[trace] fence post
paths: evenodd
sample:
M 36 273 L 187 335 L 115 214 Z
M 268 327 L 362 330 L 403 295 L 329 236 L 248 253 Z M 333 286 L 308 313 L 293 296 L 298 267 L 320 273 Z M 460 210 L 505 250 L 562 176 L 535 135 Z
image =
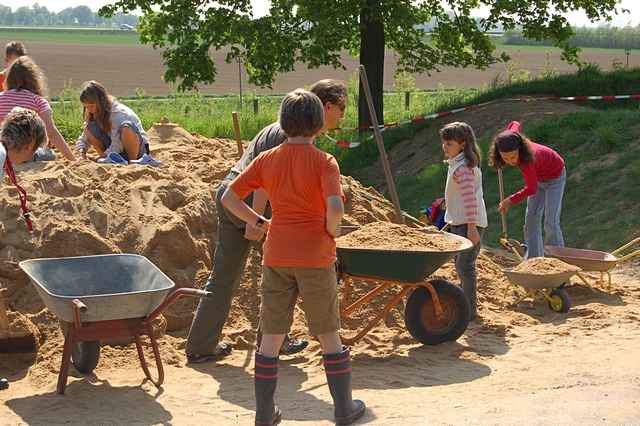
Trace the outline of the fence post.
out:
M 253 100 L 253 109 L 254 115 L 257 115 L 259 111 L 259 107 L 258 100 L 259 99 L 255 98 Z
M 404 100 L 405 106 L 405 111 L 408 111 L 410 108 L 410 97 L 411 93 L 409 92 L 405 92 Z

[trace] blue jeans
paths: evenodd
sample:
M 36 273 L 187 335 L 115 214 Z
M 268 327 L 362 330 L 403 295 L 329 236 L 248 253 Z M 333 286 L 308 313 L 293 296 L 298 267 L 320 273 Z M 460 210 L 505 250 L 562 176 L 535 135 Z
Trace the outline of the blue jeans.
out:
M 562 201 L 566 180 L 566 169 L 563 169 L 561 176 L 555 179 L 538 182 L 538 190 L 535 195 L 528 197 L 527 201 L 526 214 L 524 228 L 524 237 L 527 248 L 526 258 L 540 257 L 544 255 L 544 248 L 542 230 L 542 222 L 544 214 L 544 222 L 545 244 L 564 247 L 564 242 L 560 222 Z
M 110 134 L 103 131 L 94 119 L 87 122 L 87 129 L 102 145 L 105 151 L 111 144 L 111 138 Z M 144 143 L 139 130 L 130 122 L 123 122 L 118 130 L 118 134 L 121 134 L 124 127 L 127 127 L 134 131 L 138 137 L 139 141 L 141 145 L 141 149 L 139 150 L 138 159 L 145 153 L 149 154 L 150 152 L 148 143 Z M 119 153 L 125 160 L 130 161 L 127 154 L 124 150 Z

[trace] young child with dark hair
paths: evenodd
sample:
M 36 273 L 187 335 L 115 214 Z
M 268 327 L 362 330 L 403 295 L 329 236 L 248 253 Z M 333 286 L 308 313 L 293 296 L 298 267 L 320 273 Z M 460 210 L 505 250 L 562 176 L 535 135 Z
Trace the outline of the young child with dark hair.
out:
M 548 245 L 564 246 L 564 241 L 560 223 L 562 201 L 566 180 L 566 172 L 564 160 L 558 153 L 549 147 L 533 142 L 521 133 L 521 125 L 517 122 L 511 122 L 506 130 L 496 135 L 490 148 L 489 157 L 490 165 L 498 169 L 507 165 L 519 168 L 525 181 L 525 186 L 502 201 L 499 206 L 500 211 L 507 212 L 511 205 L 517 204 L 526 199 L 527 203 L 524 230 L 524 237 L 527 247 L 526 258 L 545 256 L 542 229 L 543 215 L 544 221 L 545 240 Z

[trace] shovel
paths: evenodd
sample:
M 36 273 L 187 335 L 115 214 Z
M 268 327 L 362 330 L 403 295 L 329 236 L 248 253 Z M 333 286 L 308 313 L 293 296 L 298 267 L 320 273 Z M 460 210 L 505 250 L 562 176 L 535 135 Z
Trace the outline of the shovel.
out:
M 502 233 L 499 242 L 502 247 L 511 252 L 516 256 L 519 261 L 522 261 L 525 253 L 525 248 L 522 243 L 514 239 L 508 238 L 507 227 L 506 213 L 501 210 L 500 213 L 501 213 Z M 497 172 L 498 172 L 499 183 L 500 199 L 501 203 L 504 199 L 504 186 L 502 169 L 498 168 Z

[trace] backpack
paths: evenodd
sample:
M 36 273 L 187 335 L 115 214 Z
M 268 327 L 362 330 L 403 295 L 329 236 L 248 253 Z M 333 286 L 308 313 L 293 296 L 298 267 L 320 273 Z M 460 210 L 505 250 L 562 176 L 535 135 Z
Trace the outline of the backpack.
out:
M 442 229 L 446 224 L 444 219 L 446 210 L 446 204 L 444 198 L 438 198 L 432 202 L 431 206 L 423 210 L 422 212 L 430 224 L 437 227 L 438 229 Z

